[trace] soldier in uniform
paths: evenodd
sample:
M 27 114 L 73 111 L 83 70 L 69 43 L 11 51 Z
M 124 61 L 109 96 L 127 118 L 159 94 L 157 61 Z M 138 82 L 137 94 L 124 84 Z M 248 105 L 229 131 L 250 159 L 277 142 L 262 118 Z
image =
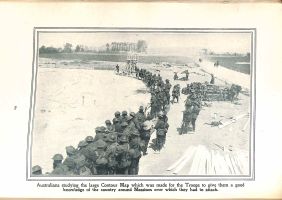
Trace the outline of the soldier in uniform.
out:
M 106 129 L 106 128 L 102 126 L 100 127 L 96 127 L 95 131 L 96 133 L 94 140 L 94 142 L 99 140 L 100 139 L 104 139 L 104 137 Z
M 143 144 L 141 141 L 139 132 L 137 131 L 133 131 L 131 135 L 131 139 L 129 145 L 129 152 L 131 159 L 131 163 L 129 167 L 129 174 L 132 175 L 138 175 L 139 169 L 139 161 L 141 157 L 141 151 L 144 145 Z
M 78 145 L 78 153 L 84 156 L 85 156 L 85 166 L 89 169 L 91 170 L 93 167 L 92 161 L 91 160 L 91 156 L 89 152 L 89 148 L 92 147 L 93 147 L 94 143 L 92 142 L 90 143 L 87 142 L 87 138 L 89 138 L 90 142 L 91 140 L 94 141 L 90 137 L 94 138 L 91 136 L 87 136 L 85 140 L 80 141 Z
M 119 73 L 119 65 L 117 63 L 116 68 L 117 73 Z
M 189 71 L 187 70 L 185 70 L 185 81 L 188 81 L 189 79 Z
M 67 156 L 64 161 L 63 164 L 68 167 L 68 170 L 71 176 L 72 175 L 77 174 L 76 170 L 76 166 L 75 159 L 77 153 L 76 149 L 72 146 L 67 146 L 66 148 L 66 152 Z
M 142 131 L 141 129 L 140 137 L 142 141 L 144 144 L 143 150 L 142 148 L 143 155 L 147 155 L 147 152 L 148 144 L 150 140 L 151 135 L 153 131 L 151 130 L 153 130 L 145 121 L 142 126 Z
M 144 122 L 145 122 L 146 118 L 144 111 L 144 107 L 142 105 L 141 107 L 140 105 L 139 110 L 135 115 L 135 118 L 137 122 L 137 123 L 136 125 L 138 130 L 141 130 L 141 127 Z
M 125 133 L 130 136 L 130 133 L 136 130 L 138 130 L 137 127 L 138 127 L 138 123 L 136 119 L 135 118 L 135 113 L 131 112 L 129 116 L 128 117 L 127 124 L 128 122 L 128 124 L 125 129 L 124 132 Z
M 127 111 L 122 111 L 121 122 L 121 123 L 125 121 L 126 123 L 127 121 L 128 116 Z
M 192 106 L 188 107 L 186 107 L 186 108 L 183 112 L 183 118 L 182 123 L 181 130 L 180 134 L 187 133 L 189 125 L 190 125 L 192 118 Z
M 211 74 L 211 77 L 210 84 L 214 84 L 215 83 L 215 79 L 213 74 Z
M 114 124 L 114 119 L 118 119 L 119 123 L 121 123 L 121 119 L 120 112 L 118 111 L 116 111 L 114 115 L 116 116 L 114 118 L 113 121 Z
M 116 174 L 122 174 L 127 175 L 128 173 L 128 169 L 131 163 L 130 160 L 129 152 L 129 148 L 128 139 L 126 135 L 122 135 L 119 140 L 118 143 L 119 144 L 116 149 L 116 159 L 117 163 L 116 168 Z
M 163 117 L 163 113 L 160 113 L 158 116 L 158 120 L 155 126 L 157 138 L 156 139 L 156 147 L 157 151 L 160 151 L 162 148 L 165 142 L 165 139 L 167 131 L 169 126 L 167 122 L 164 121 Z
M 178 78 L 177 72 L 174 72 L 174 80 L 177 80 Z
M 171 101 L 170 100 L 170 90 L 172 86 L 169 81 L 170 80 L 166 79 L 166 82 L 164 87 L 166 96 L 167 98 L 167 102 Z
M 53 171 L 50 173 L 53 175 L 68 175 L 69 171 L 68 172 L 68 167 L 62 163 L 63 157 L 61 154 L 55 154 L 52 159 L 53 159 Z
M 126 133 L 125 130 L 128 125 L 127 121 L 125 121 L 121 123 L 122 134 L 125 134 Z M 121 135 L 120 133 L 119 135 Z
M 53 169 L 54 169 L 60 165 L 62 164 L 63 156 L 60 154 L 55 154 L 52 159 L 53 159 Z
M 196 126 L 196 120 L 199 114 L 200 110 L 200 105 L 196 104 L 193 105 L 191 120 L 193 131 L 194 133 Z
M 117 140 L 117 138 L 115 134 L 114 133 L 110 133 L 108 137 L 107 144 L 108 142 L 108 144 L 105 151 L 105 156 L 107 159 L 108 160 L 107 169 L 109 175 L 114 175 L 116 172 L 116 167 L 117 163 L 116 158 L 116 150 L 118 145 Z
M 122 133 L 121 123 L 120 123 L 118 118 L 114 118 L 113 120 L 113 124 L 115 132 L 120 133 Z
M 32 168 L 32 175 L 38 175 L 36 176 L 41 175 L 42 175 L 42 168 L 38 165 L 34 166 Z
M 173 96 L 172 103 L 174 103 L 176 98 L 178 104 L 179 101 L 180 91 L 180 85 L 178 84 L 176 85 L 174 85 L 172 92 L 172 98 Z
M 94 152 L 94 156 L 93 160 L 94 162 L 94 166 L 95 170 L 93 170 L 95 174 L 100 175 L 106 175 L 107 173 L 107 166 L 108 160 L 107 162 L 106 156 L 105 149 L 107 145 L 102 139 L 99 139 L 96 143 L 96 147 L 97 147 L 95 151 Z
M 110 120 L 106 120 L 105 122 L 106 128 L 108 132 L 113 132 L 114 131 L 114 127 L 111 122 Z

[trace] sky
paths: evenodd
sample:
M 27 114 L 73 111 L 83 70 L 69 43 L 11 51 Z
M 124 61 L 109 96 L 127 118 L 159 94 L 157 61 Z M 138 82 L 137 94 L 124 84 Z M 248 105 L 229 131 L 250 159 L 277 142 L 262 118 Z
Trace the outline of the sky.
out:
M 85 45 L 91 47 L 103 47 L 106 43 L 117 42 L 136 42 L 139 40 L 146 40 L 148 47 L 148 52 L 153 51 L 157 51 L 171 53 L 175 54 L 177 50 L 179 54 L 186 53 L 204 48 L 206 48 L 217 53 L 230 52 L 235 53 L 244 53 L 251 52 L 251 33 L 178 33 L 139 33 L 122 33 L 104 32 L 102 33 L 40 33 L 39 38 L 39 46 L 46 45 L 44 46 L 63 47 L 66 42 L 70 43 L 74 46 L 78 44 Z

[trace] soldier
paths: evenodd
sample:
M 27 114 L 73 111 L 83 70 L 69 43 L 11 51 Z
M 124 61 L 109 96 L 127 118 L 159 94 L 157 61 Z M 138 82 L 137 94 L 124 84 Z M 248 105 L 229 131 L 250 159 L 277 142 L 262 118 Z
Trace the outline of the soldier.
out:
M 74 158 L 75 166 L 75 174 L 77 175 L 84 176 L 88 176 L 92 174 L 90 169 L 86 166 L 86 157 L 83 155 L 79 153 L 77 153 Z
M 119 73 L 119 65 L 117 63 L 116 68 L 117 73 Z
M 94 160 L 93 158 L 94 164 L 94 169 L 95 167 L 94 173 L 98 175 L 106 175 L 107 173 L 107 164 L 108 162 L 106 158 L 105 149 L 107 145 L 102 139 L 99 139 L 96 143 L 96 147 L 97 147 L 95 151 Z
M 91 156 L 89 152 L 89 148 L 87 148 L 92 146 L 92 149 L 94 144 L 93 141 L 94 140 L 90 138 L 90 137 L 94 138 L 91 136 L 87 136 L 85 140 L 80 141 L 78 145 L 78 153 L 84 156 L 85 156 L 85 165 L 90 171 L 93 167 L 93 165 L 91 160 Z M 93 142 L 88 143 L 87 141 L 87 139 L 88 137 L 88 141 L 92 141 Z
M 94 140 L 94 142 L 99 140 L 100 139 L 104 139 L 104 136 L 106 128 L 102 126 L 100 127 L 96 127 L 95 131 L 96 133 Z
M 120 112 L 118 111 L 116 111 L 114 115 L 115 115 L 115 118 L 114 117 L 113 122 L 114 124 L 114 119 L 119 119 L 118 120 L 120 124 L 121 123 L 121 119 Z
M 139 132 L 137 131 L 133 131 L 131 135 L 131 140 L 129 144 L 129 152 L 131 159 L 131 163 L 129 167 L 129 174 L 132 175 L 138 175 L 139 169 L 139 161 L 141 157 L 141 151 L 144 145 L 143 144 L 141 141 Z
M 211 77 L 210 84 L 214 84 L 215 83 L 215 79 L 213 74 L 211 74 Z
M 112 132 L 114 131 L 114 127 L 111 122 L 110 120 L 106 120 L 105 123 L 107 131 Z
M 187 70 L 185 70 L 185 81 L 188 81 L 189 79 L 189 71 Z
M 139 110 L 135 115 L 135 118 L 137 122 L 137 123 L 136 125 L 138 130 L 141 130 L 141 125 L 145 122 L 146 118 L 144 111 L 144 107 L 142 105 L 141 107 L 140 105 Z
M 122 132 L 121 125 L 119 122 L 119 119 L 115 119 L 117 118 L 113 119 L 113 124 L 115 132 L 119 133 Z
M 156 95 L 152 94 L 151 97 L 151 111 L 150 112 L 151 116 L 155 117 L 153 118 L 157 117 L 157 113 L 159 112 L 158 107 L 158 101 L 156 97 Z
M 196 125 L 195 125 L 197 117 L 198 117 L 200 110 L 200 105 L 196 104 L 193 105 L 191 120 L 193 131 L 194 133 L 195 131 Z
M 187 133 L 189 125 L 190 125 L 192 118 L 192 106 L 188 106 L 190 107 L 186 107 L 186 108 L 183 112 L 183 118 L 182 123 L 181 130 L 180 134 Z
M 148 123 L 144 122 L 142 126 L 142 131 L 141 129 L 140 137 L 144 144 L 143 150 L 142 148 L 143 155 L 147 155 L 147 152 L 148 144 L 150 140 L 151 135 L 153 131 L 151 130 L 153 130 L 152 127 L 149 126 Z
M 174 72 L 174 80 L 177 80 L 178 78 L 177 72 Z
M 137 120 L 135 118 L 135 113 L 133 112 L 132 111 L 128 117 L 128 120 L 127 121 L 128 125 L 126 127 L 124 131 L 125 133 L 129 133 L 129 134 L 134 131 L 137 130 L 138 124 Z
M 178 104 L 179 101 L 180 91 L 180 85 L 178 84 L 176 85 L 174 85 L 172 92 L 172 98 L 173 96 L 172 103 L 174 103 L 176 98 Z
M 129 152 L 129 148 L 128 139 L 126 135 L 122 135 L 119 140 L 118 143 L 119 144 L 116 149 L 116 159 L 117 163 L 116 168 L 116 174 L 122 174 L 127 175 L 128 173 L 128 169 L 131 163 L 130 161 Z
M 117 140 L 117 138 L 115 134 L 114 133 L 110 133 L 108 137 L 107 144 L 108 142 L 108 144 L 105 151 L 105 156 L 107 159 L 108 160 L 107 169 L 109 175 L 112 175 L 116 173 L 116 167 L 117 163 L 116 158 L 116 150 L 118 145 Z
M 127 111 L 122 111 L 121 122 L 121 123 L 125 121 L 126 122 L 127 122 L 128 114 L 127 116 Z
M 38 165 L 34 166 L 32 168 L 32 175 L 38 175 L 36 176 L 41 175 L 42 175 L 42 168 Z
M 122 134 L 126 133 L 125 130 L 128 125 L 127 121 L 125 121 L 121 123 Z
M 63 164 L 68 167 L 68 170 L 71 176 L 72 175 L 77 174 L 76 168 L 75 157 L 75 156 L 77 153 L 76 149 L 72 146 L 67 146 L 66 148 L 66 152 L 67 156 L 64 161 Z
M 167 101 L 168 103 L 170 100 L 170 90 L 172 86 L 169 81 L 170 80 L 166 79 L 166 82 L 164 87 L 166 95 Z
M 50 173 L 53 175 L 67 175 L 69 174 L 68 167 L 62 163 L 63 157 L 61 154 L 55 154 L 52 159 L 53 159 L 53 171 Z
M 54 169 L 60 165 L 62 164 L 63 156 L 60 154 L 55 154 L 52 159 L 53 159 L 53 169 Z
M 157 151 L 160 151 L 162 148 L 165 142 L 166 135 L 169 125 L 164 121 L 163 116 L 164 116 L 163 113 L 159 113 L 158 118 L 158 120 L 155 126 L 157 138 L 156 139 L 156 147 Z

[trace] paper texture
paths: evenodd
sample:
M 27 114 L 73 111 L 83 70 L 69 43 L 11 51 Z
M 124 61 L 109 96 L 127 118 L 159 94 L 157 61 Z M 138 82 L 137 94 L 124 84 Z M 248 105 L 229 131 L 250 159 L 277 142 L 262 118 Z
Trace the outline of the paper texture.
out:
M 165 198 L 281 198 L 281 161 L 280 128 L 281 94 L 280 65 L 282 8 L 280 4 L 252 3 L 221 4 L 213 3 L 85 3 L 78 2 L 66 3 L 40 3 L 0 2 L 1 42 L 1 112 L 1 164 L 0 197 L 32 197 Z M 96 167 L 89 175 L 75 174 L 60 176 L 49 174 L 53 169 L 52 156 L 58 152 L 66 158 L 65 147 L 71 145 L 76 148 L 79 141 L 90 135 L 97 136 L 97 127 L 103 126 L 106 119 L 113 120 L 115 110 L 137 113 L 139 106 L 144 106 L 149 126 L 156 126 L 148 143 L 148 151 L 146 156 L 142 148 L 138 176 L 132 162 L 128 173 L 115 171 L 112 176 Z M 183 111 L 190 110 L 185 104 L 187 96 L 182 89 L 179 101 L 173 98 L 173 87 L 178 84 L 183 88 L 194 82 L 200 82 L 222 93 L 215 96 L 214 92 L 208 97 L 203 93 L 201 99 L 201 110 L 196 122 L 196 131 L 190 123 L 187 134 L 182 134 L 182 123 Z M 165 147 L 158 152 L 158 146 L 162 141 L 158 135 L 161 131 L 157 127 L 160 110 L 154 106 L 152 98 L 160 86 L 156 84 L 153 88 L 139 69 L 144 69 L 153 74 L 160 74 L 164 82 L 167 78 L 172 85 L 170 93 L 173 103 L 168 101 L 163 109 L 168 118 L 169 127 L 167 131 Z M 237 101 L 230 97 L 232 83 L 242 87 Z M 39 164 L 43 169 L 43 176 L 32 175 L 32 168 Z M 52 53 L 40 47 L 44 46 L 59 52 Z M 185 77 L 186 68 L 190 72 L 187 81 Z M 220 122 L 216 127 L 212 127 L 212 122 Z M 70 53 L 66 43 L 72 44 Z M 176 79 L 172 78 L 176 72 L 180 76 Z M 143 133 L 138 128 L 137 135 Z M 213 74 L 215 83 L 210 80 Z M 196 109 L 194 103 L 191 109 Z M 163 88 L 163 95 L 167 94 Z

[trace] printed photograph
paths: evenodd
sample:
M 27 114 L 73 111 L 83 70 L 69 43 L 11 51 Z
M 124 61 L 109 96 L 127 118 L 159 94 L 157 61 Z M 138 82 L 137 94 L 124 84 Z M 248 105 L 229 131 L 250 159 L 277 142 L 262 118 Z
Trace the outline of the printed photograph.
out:
M 37 30 L 35 42 L 34 83 L 32 98 L 28 154 L 28 174 L 32 177 L 90 177 L 101 176 L 106 177 L 133 176 L 190 177 L 252 177 L 253 168 L 253 127 L 254 83 L 254 30 L 182 29 L 91 29 L 59 30 L 47 28 L 43 31 Z

